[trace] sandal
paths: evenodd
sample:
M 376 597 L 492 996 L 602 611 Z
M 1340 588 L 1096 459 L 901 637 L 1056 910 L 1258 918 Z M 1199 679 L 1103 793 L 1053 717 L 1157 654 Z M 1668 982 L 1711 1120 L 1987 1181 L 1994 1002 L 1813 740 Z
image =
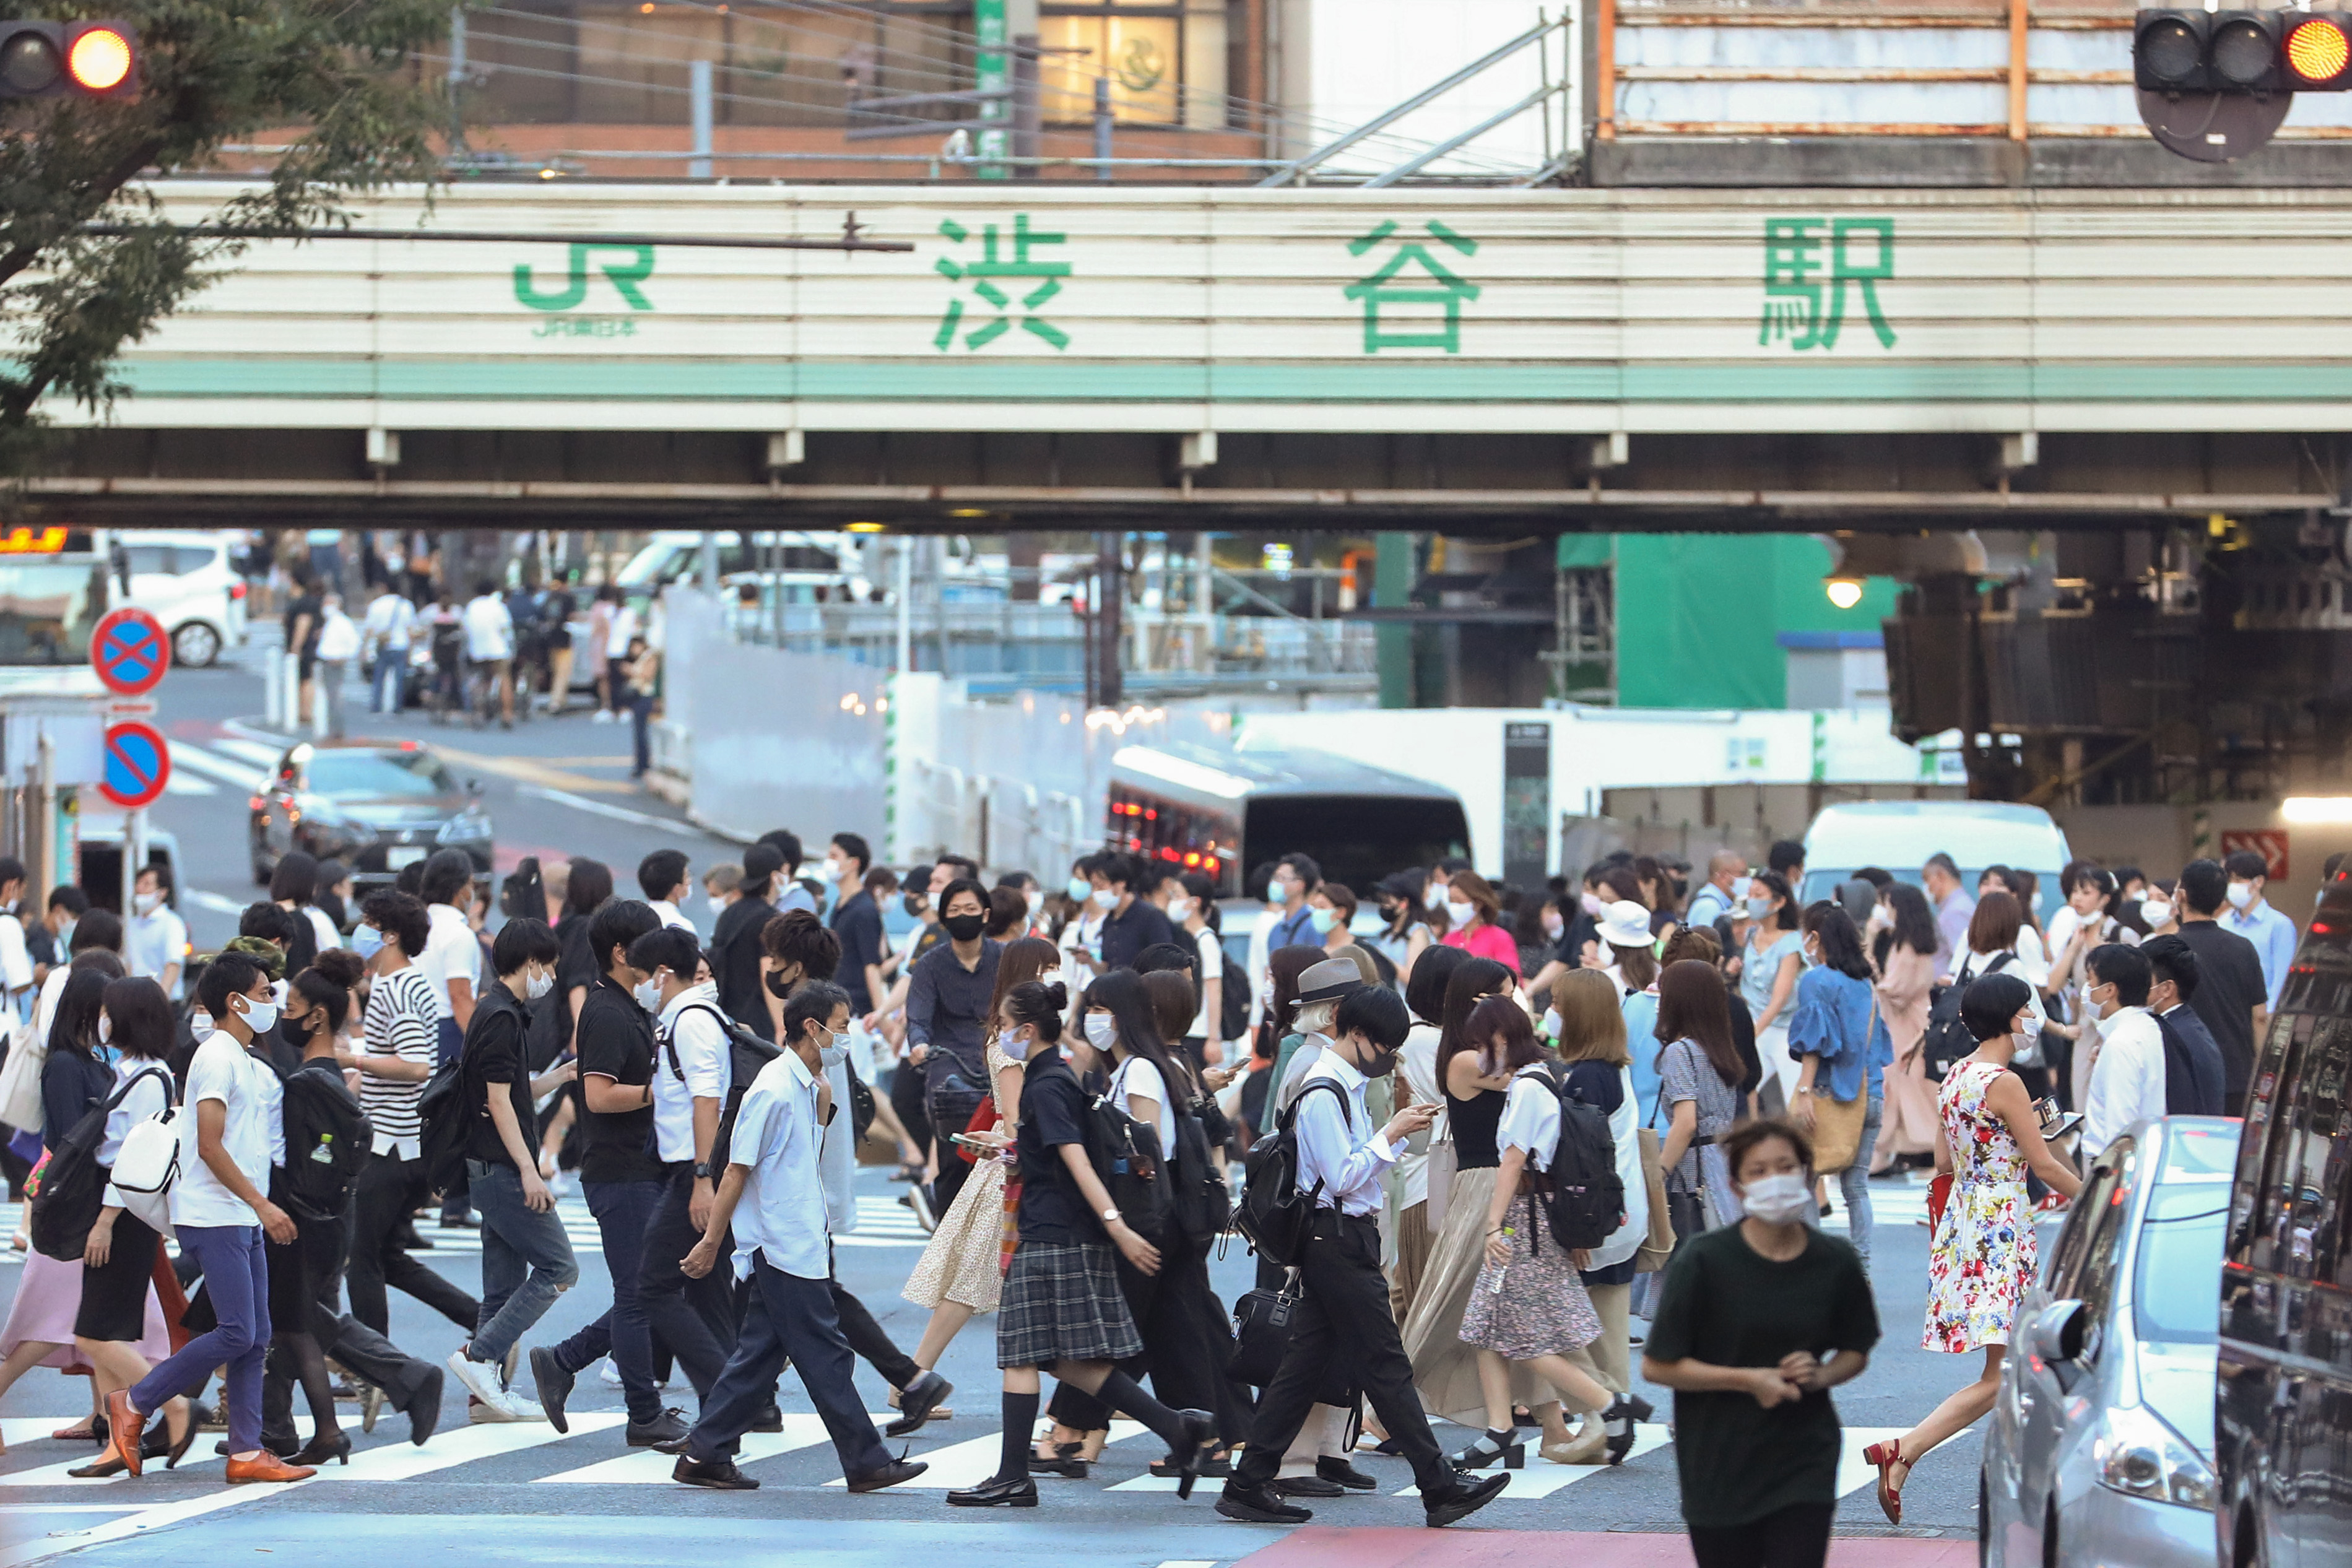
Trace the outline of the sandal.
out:
M 1897 1463 L 1905 1466 L 1906 1481 L 1909 1463 L 1901 1453 L 1900 1438 L 1892 1441 L 1870 1444 L 1864 1451 L 1863 1458 L 1878 1469 L 1877 1497 L 1883 1511 L 1890 1523 L 1899 1525 L 1902 1518 L 1902 1502 L 1900 1488 L 1892 1483 L 1890 1471 Z

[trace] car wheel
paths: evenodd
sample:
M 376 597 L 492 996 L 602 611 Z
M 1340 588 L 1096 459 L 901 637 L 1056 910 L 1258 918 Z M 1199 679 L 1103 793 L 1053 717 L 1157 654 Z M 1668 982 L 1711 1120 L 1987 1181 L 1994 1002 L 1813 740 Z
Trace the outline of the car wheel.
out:
M 173 634 L 173 654 L 174 663 L 186 667 L 209 667 L 216 661 L 222 647 L 221 634 L 208 624 L 201 622 L 191 622 L 180 627 Z

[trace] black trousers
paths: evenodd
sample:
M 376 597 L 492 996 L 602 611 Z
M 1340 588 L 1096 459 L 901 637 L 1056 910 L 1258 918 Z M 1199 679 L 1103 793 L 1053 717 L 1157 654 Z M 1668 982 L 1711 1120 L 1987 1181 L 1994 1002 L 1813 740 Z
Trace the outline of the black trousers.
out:
M 924 1070 L 919 1066 L 902 1064 L 892 1071 L 888 1092 L 893 1110 L 918 1151 L 927 1154 L 932 1143 L 933 1134 L 927 1110 Z
M 1261 1396 L 1244 1456 L 1234 1472 L 1236 1486 L 1260 1488 L 1273 1480 L 1320 1390 L 1336 1350 L 1353 1364 L 1355 1379 L 1409 1462 L 1425 1500 L 1452 1489 L 1454 1476 L 1431 1432 L 1391 1310 L 1376 1222 L 1370 1218 L 1344 1218 L 1335 1209 L 1319 1210 L 1301 1262 L 1303 1296 L 1293 1316 L 1293 1334 L 1276 1375 Z
M 689 1279 L 678 1265 L 702 1238 L 689 1213 L 694 1180 L 690 1161 L 672 1166 L 664 1192 L 647 1224 L 638 1290 L 639 1302 L 651 1329 L 685 1370 L 698 1396 L 707 1400 L 736 1342 L 738 1316 L 730 1267 L 718 1267 L 701 1280 Z M 731 1254 L 731 1247 L 723 1244 L 719 1251 L 722 1261 Z
M 1229 1324 L 1209 1285 L 1206 1248 L 1175 1236 L 1159 1242 L 1162 1264 L 1157 1275 L 1145 1275 L 1120 1258 L 1117 1268 L 1129 1315 L 1146 1346 L 1141 1354 L 1118 1364 L 1120 1370 L 1139 1380 L 1149 1374 L 1156 1398 L 1171 1408 L 1211 1410 L 1218 1418 L 1218 1439 L 1226 1445 L 1247 1440 L 1246 1403 L 1221 1374 L 1233 1351 Z M 1112 1415 L 1108 1406 L 1074 1385 L 1058 1382 L 1048 1413 L 1061 1425 L 1081 1432 L 1108 1428 Z
M 397 1242 L 415 1207 L 425 1201 L 426 1192 L 421 1162 L 404 1160 L 394 1154 L 373 1155 L 355 1185 L 354 1217 L 346 1281 L 353 1315 L 381 1335 L 388 1327 L 387 1287 L 400 1289 L 436 1311 L 470 1334 L 479 1314 L 477 1298 L 417 1260 Z
M 866 1361 L 894 1388 L 902 1389 L 922 1371 L 914 1361 L 897 1345 L 859 1300 L 842 1285 L 836 1275 L 829 1281 L 831 1300 L 842 1334 L 857 1358 Z
M 1730 1527 L 1707 1528 L 1691 1527 L 1688 1532 L 1697 1568 L 1822 1568 L 1826 1560 L 1835 1507 L 1833 1502 L 1791 1504 L 1759 1520 Z
M 835 1319 L 826 1281 L 784 1274 L 755 1255 L 747 1286 L 747 1305 L 742 1339 L 733 1348 L 716 1385 L 705 1395 L 702 1411 L 688 1440 L 688 1456 L 702 1463 L 733 1456 L 753 1421 L 774 1406 L 778 1380 L 787 1363 L 794 1367 L 833 1440 L 845 1475 L 853 1479 L 880 1469 L 890 1460 L 853 1384 L 854 1355 Z

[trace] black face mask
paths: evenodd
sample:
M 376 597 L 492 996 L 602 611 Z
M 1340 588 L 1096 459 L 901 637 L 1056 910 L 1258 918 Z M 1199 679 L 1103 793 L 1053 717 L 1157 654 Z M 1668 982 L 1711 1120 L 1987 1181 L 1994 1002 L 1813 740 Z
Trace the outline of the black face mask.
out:
M 969 942 L 980 936 L 984 929 L 985 916 L 977 914 L 945 916 L 940 923 L 951 938 L 958 942 Z
M 902 902 L 903 909 L 908 915 L 919 918 L 927 906 L 927 899 L 923 894 L 910 893 L 903 895 Z
M 786 981 L 781 973 L 772 971 L 764 976 L 764 983 L 770 994 L 780 999 L 788 999 L 793 988 L 793 983 Z
M 1383 1051 L 1376 1053 L 1370 1060 L 1360 1066 L 1360 1070 L 1368 1079 L 1377 1079 L 1389 1076 L 1395 1069 L 1398 1060 L 1398 1052 L 1393 1051 Z

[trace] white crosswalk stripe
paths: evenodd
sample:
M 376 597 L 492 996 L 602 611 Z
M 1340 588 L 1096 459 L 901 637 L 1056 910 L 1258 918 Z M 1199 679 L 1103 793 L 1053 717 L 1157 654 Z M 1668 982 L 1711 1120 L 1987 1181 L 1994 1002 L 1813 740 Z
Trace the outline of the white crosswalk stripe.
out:
M 190 742 L 175 739 L 170 745 L 175 777 L 183 772 L 200 774 L 231 786 L 249 789 L 256 786 L 277 759 L 275 755 L 260 761 L 225 757 Z

